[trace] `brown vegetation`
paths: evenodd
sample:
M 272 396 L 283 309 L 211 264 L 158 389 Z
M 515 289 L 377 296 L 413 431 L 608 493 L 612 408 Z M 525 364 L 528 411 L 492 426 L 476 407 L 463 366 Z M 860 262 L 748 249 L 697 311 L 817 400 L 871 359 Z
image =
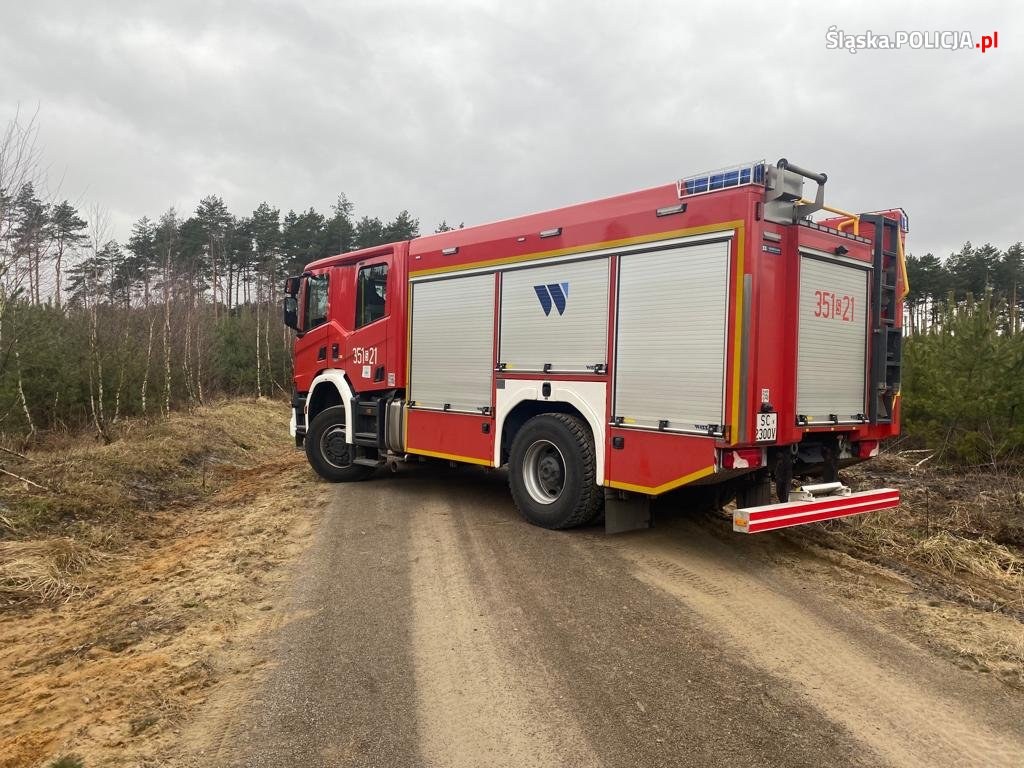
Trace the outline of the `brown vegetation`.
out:
M 818 529 L 826 536 L 859 556 L 913 574 L 930 588 L 987 610 L 997 610 L 1024 619 L 1024 479 L 1007 471 L 976 468 L 968 469 L 917 463 L 924 457 L 919 453 L 883 456 L 854 468 L 849 474 L 852 485 L 880 487 L 888 484 L 901 490 L 902 505 L 895 510 L 839 521 Z
M 79 755 L 87 766 L 148 764 L 217 681 L 241 673 L 254 663 L 242 639 L 278 619 L 267 599 L 279 577 L 278 565 L 296 555 L 310 509 L 315 507 L 325 486 L 313 484 L 304 461 L 287 438 L 287 409 L 280 402 L 236 401 L 172 416 L 155 424 L 135 423 L 123 439 L 108 445 L 89 443 L 64 445 L 60 451 L 32 452 L 18 469 L 47 486 L 44 491 L 7 478 L 0 487 L 5 521 L 0 540 L 0 718 L 0 768 L 39 766 L 62 755 Z
M 897 487 L 901 490 L 902 503 L 898 509 L 793 529 L 786 536 L 802 547 L 809 546 L 821 553 L 838 553 L 840 566 L 847 557 L 881 567 L 879 573 L 892 574 L 904 587 L 894 581 L 877 590 L 866 584 L 861 597 L 877 604 L 882 610 L 902 612 L 902 621 L 911 621 L 929 646 L 965 667 L 992 674 L 1018 689 L 1024 686 L 1024 478 L 1009 468 L 966 468 L 932 463 L 933 451 L 885 454 L 843 473 L 842 479 L 855 488 Z M 909 590 L 926 601 L 908 600 L 899 593 Z

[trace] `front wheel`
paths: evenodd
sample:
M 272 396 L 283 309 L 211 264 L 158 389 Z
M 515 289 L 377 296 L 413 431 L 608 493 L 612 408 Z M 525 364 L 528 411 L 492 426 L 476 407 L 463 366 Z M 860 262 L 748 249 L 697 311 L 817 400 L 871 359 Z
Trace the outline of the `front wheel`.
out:
M 327 408 L 320 412 L 312 421 L 304 439 L 305 449 L 309 463 L 319 476 L 331 482 L 352 482 L 366 479 L 374 472 L 373 468 L 353 463 L 354 446 L 346 443 L 345 408 L 339 405 Z
M 579 418 L 566 414 L 542 414 L 529 420 L 516 435 L 510 451 L 509 480 L 513 498 L 521 514 L 532 524 L 551 529 L 564 529 L 586 524 L 599 516 L 602 497 L 601 489 L 596 483 L 596 466 L 593 440 L 589 427 Z

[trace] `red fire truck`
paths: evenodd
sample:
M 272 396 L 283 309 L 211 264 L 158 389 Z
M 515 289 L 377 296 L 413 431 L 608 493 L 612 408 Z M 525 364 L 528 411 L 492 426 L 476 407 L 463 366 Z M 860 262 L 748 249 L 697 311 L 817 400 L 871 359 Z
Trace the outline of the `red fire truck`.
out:
M 400 458 L 425 457 L 507 469 L 513 500 L 527 521 L 549 528 L 569 528 L 604 518 L 610 532 L 649 525 L 650 499 L 683 486 L 722 505 L 735 498 L 734 531 L 752 533 L 894 507 L 900 496 L 893 488 L 853 492 L 838 481 L 838 469 L 878 454 L 879 441 L 899 432 L 902 303 L 907 287 L 903 248 L 908 219 L 900 209 L 854 214 L 824 204 L 826 176 L 781 160 L 775 164 L 756 162 L 696 175 L 652 189 L 320 259 L 286 282 L 285 323 L 295 329 L 292 433 L 317 473 L 330 481 L 355 481 Z M 803 197 L 806 182 L 816 184 L 814 200 Z

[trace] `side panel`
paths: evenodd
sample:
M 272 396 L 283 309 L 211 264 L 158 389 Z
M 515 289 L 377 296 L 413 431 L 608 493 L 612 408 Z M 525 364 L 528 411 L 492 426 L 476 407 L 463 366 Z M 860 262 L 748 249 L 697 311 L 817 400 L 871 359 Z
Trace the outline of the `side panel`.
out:
M 597 365 L 606 366 L 609 275 L 609 259 L 601 258 L 507 271 L 502 275 L 502 296 L 499 362 L 511 371 L 545 371 L 572 372 L 593 371 Z
M 620 258 L 614 416 L 630 426 L 659 427 L 660 422 L 666 429 L 704 433 L 721 431 L 724 420 L 724 394 L 729 297 L 730 239 L 661 251 L 624 255 Z
M 495 278 L 492 273 L 414 283 L 412 287 L 412 311 L 410 389 L 409 396 L 416 408 L 477 412 L 490 407 L 492 398 L 494 291 Z
M 605 483 L 614 488 L 657 495 L 713 475 L 716 470 L 715 462 L 716 454 L 714 438 L 690 435 L 611 427 L 609 431 L 609 476 Z M 617 438 L 621 447 L 615 448 Z
M 802 252 L 800 261 L 799 339 L 796 413 L 810 424 L 828 423 L 834 414 L 839 422 L 858 421 L 865 410 L 867 324 L 868 320 L 867 286 L 869 270 L 849 262 L 827 261 Z
M 406 452 L 489 466 L 493 452 L 493 421 L 489 416 L 409 408 L 407 412 Z

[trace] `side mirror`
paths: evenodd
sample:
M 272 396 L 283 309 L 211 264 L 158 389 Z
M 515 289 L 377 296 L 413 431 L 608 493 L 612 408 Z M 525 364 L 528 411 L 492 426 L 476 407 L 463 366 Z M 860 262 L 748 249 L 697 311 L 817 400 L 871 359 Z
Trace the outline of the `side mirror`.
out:
M 288 295 L 284 298 L 283 305 L 283 321 L 286 326 L 297 331 L 299 330 L 298 313 L 298 300 L 295 295 Z
M 291 276 L 287 278 L 286 277 L 284 293 L 294 297 L 299 293 L 301 276 Z

